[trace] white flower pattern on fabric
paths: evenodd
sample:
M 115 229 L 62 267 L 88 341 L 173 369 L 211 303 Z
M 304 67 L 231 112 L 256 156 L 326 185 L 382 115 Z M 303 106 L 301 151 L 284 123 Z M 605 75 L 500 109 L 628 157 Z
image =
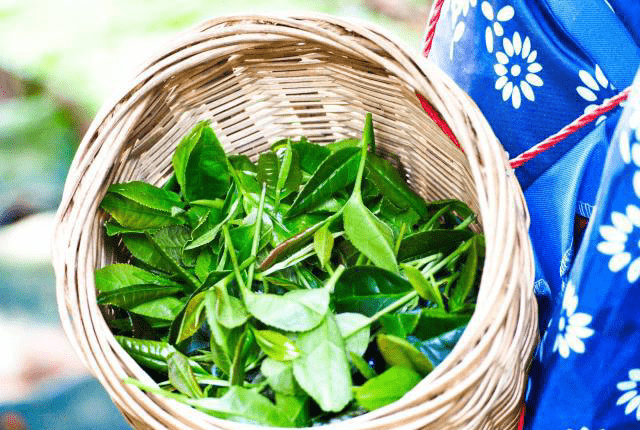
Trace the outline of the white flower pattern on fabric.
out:
M 640 395 L 637 390 L 638 384 L 640 381 L 640 369 L 631 369 L 628 373 L 628 380 L 617 383 L 617 390 L 624 392 L 617 400 L 616 405 L 619 406 L 626 404 L 624 412 L 626 416 L 635 411 L 635 417 L 637 421 L 640 421 L 640 407 Z
M 583 426 L 578 430 L 589 430 L 589 428 L 585 426 Z M 567 428 L 567 430 L 575 430 L 572 428 Z M 606 430 L 603 428 L 599 429 L 602 430 Z
M 515 10 L 510 4 L 503 7 L 496 13 L 494 13 L 494 9 L 488 1 L 483 1 L 481 8 L 482 13 L 487 20 L 490 21 L 485 30 L 485 40 L 486 48 L 489 53 L 493 53 L 494 45 L 494 35 L 495 33 L 495 38 L 502 37 L 505 32 L 501 23 L 511 20 L 515 14 Z
M 583 426 L 578 430 L 589 430 L 589 428 L 585 426 Z M 567 428 L 567 430 L 575 430 L 572 428 Z M 599 429 L 602 430 L 606 430 L 603 428 Z
M 496 53 L 497 64 L 494 65 L 494 70 L 498 77 L 495 84 L 495 90 L 502 91 L 502 97 L 505 102 L 511 98 L 512 106 L 517 110 L 521 105 L 522 99 L 521 95 L 531 101 L 535 101 L 534 91 L 532 87 L 542 87 L 543 81 L 537 74 L 543 69 L 540 64 L 534 61 L 537 59 L 537 50 L 531 50 L 531 42 L 528 36 L 523 41 L 519 32 L 515 32 L 510 40 L 509 36 L 503 38 L 503 50 Z
M 466 23 L 460 18 L 467 16 L 471 7 L 477 7 L 477 0 L 452 0 L 449 2 L 445 2 L 443 9 L 443 13 L 447 13 L 447 9 L 449 9 L 451 13 L 452 24 L 451 26 L 453 33 L 450 44 L 450 49 L 449 56 L 452 61 L 453 55 L 454 45 L 462 39 L 466 28 Z
M 578 305 L 578 300 L 573 283 L 570 280 L 566 285 L 562 306 L 562 309 L 558 323 L 558 333 L 555 340 L 553 348 L 553 352 L 558 352 L 562 358 L 568 358 L 571 351 L 580 354 L 585 353 L 585 345 L 582 339 L 586 339 L 594 335 L 594 330 L 588 327 L 592 320 L 591 315 L 581 312 L 575 313 Z
M 640 277 L 640 232 L 635 230 L 640 227 L 640 208 L 634 205 L 630 204 L 626 206 L 626 213 L 614 211 L 610 214 L 612 225 L 600 225 L 599 232 L 604 240 L 597 245 L 597 249 L 600 253 L 611 256 L 608 265 L 610 271 L 614 273 L 620 272 L 628 266 L 627 273 L 627 279 L 629 283 L 635 283 Z M 640 144 L 635 144 L 634 149 L 638 157 L 640 157 Z M 634 184 L 639 176 L 637 171 L 634 176 Z M 633 240 L 629 240 L 633 232 Z
M 603 103 L 607 102 L 611 96 L 615 95 L 615 87 L 611 84 L 602 71 L 599 65 L 596 64 L 593 76 L 587 70 L 580 70 L 578 73 L 580 79 L 583 85 L 577 85 L 576 90 L 581 98 L 590 103 L 584 110 L 584 113 L 587 114 L 591 112 Z M 595 123 L 598 124 L 606 118 L 606 115 L 602 114 L 598 118 Z

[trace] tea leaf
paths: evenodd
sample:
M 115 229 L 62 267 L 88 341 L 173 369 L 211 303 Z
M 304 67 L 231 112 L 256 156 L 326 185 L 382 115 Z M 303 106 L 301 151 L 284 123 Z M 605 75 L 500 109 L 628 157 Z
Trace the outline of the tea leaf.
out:
M 178 217 L 174 217 L 169 213 L 148 207 L 115 193 L 107 193 L 101 203 L 100 207 L 108 213 L 117 221 L 119 225 L 125 228 L 138 230 L 158 228 L 173 225 L 183 224 L 184 220 Z
M 189 300 L 185 308 L 184 314 L 182 318 L 178 332 L 177 338 L 175 342 L 179 343 L 195 334 L 205 320 L 204 306 L 205 292 L 202 292 L 197 294 Z
M 352 398 L 350 369 L 346 354 L 343 340 L 333 314 L 329 313 L 320 325 L 311 331 L 303 333 L 298 337 L 297 345 L 304 355 L 293 361 L 293 371 L 297 382 L 318 404 L 325 411 L 338 412 L 344 408 Z
M 407 261 L 430 255 L 439 253 L 448 254 L 455 250 L 461 244 L 472 237 L 473 233 L 467 230 L 443 230 L 432 230 L 419 232 L 406 236 L 401 242 L 398 253 L 398 261 Z
M 478 255 L 478 235 L 471 240 L 472 242 L 468 251 L 466 260 L 460 271 L 460 277 L 458 280 L 451 296 L 450 305 L 453 311 L 461 308 L 467 299 L 475 283 L 477 272 L 479 256 Z
M 183 139 L 177 147 L 172 160 L 177 180 L 185 197 L 189 200 L 212 199 L 225 196 L 228 188 L 230 177 L 225 153 L 215 134 L 206 121 L 202 121 Z
M 151 285 L 178 286 L 178 284 L 162 276 L 157 275 L 143 269 L 127 264 L 114 264 L 103 267 L 95 272 L 95 281 L 96 287 L 99 291 L 104 292 L 113 291 L 121 288 L 144 284 Z
M 436 304 L 440 309 L 445 309 L 443 300 L 440 291 L 433 283 L 426 279 L 424 275 L 417 269 L 411 266 L 402 264 L 402 267 L 410 283 L 422 298 Z
M 420 341 L 412 342 L 415 347 L 427 357 L 433 364 L 435 366 L 439 365 L 447 356 L 455 346 L 465 330 L 466 326 L 462 326 L 453 330 L 432 338 L 425 341 Z
M 196 379 L 190 366 L 188 358 L 178 351 L 172 351 L 168 356 L 167 362 L 168 370 L 168 378 L 172 385 L 180 392 L 192 398 L 203 398 L 203 393 Z
M 333 248 L 334 240 L 332 233 L 330 232 L 327 223 L 323 226 L 314 233 L 314 248 L 317 255 L 320 261 L 321 267 L 326 267 L 330 260 L 331 254 Z
M 277 332 L 270 330 L 255 330 L 254 328 L 253 332 L 256 338 L 256 340 L 261 349 L 271 358 L 278 361 L 290 361 L 300 356 L 300 352 L 291 339 Z
M 182 301 L 174 297 L 166 297 L 157 299 L 143 303 L 132 308 L 129 310 L 132 312 L 143 316 L 170 321 L 174 320 L 180 312 L 184 304 Z
M 421 381 L 422 377 L 416 372 L 406 368 L 398 366 L 393 366 L 382 374 L 371 379 L 361 386 L 354 389 L 357 403 L 362 407 L 370 411 L 393 403 L 401 398 Z
M 343 337 L 345 344 L 346 351 L 349 353 L 354 353 L 360 356 L 364 355 L 369 343 L 370 331 L 370 319 L 361 314 L 355 313 L 342 313 L 335 316 L 336 322 Z
M 133 182 L 114 184 L 107 189 L 107 192 L 117 194 L 143 206 L 170 214 L 174 207 L 184 208 L 184 204 L 180 199 L 179 195 L 170 191 L 167 191 L 144 182 L 134 181 Z
M 406 340 L 390 335 L 381 334 L 377 336 L 377 342 L 380 352 L 387 363 L 391 366 L 400 366 L 414 371 L 424 376 L 431 372 L 434 367 L 430 360 Z
M 338 280 L 335 287 L 333 298 L 337 312 L 357 312 L 370 317 L 403 297 L 414 289 L 409 282 L 395 274 L 380 268 L 368 266 L 355 266 L 346 270 Z
M 301 390 L 295 381 L 293 373 L 292 362 L 282 362 L 269 358 L 263 360 L 260 368 L 261 372 L 267 379 L 268 383 L 274 391 L 287 395 L 297 395 Z
M 117 306 L 124 309 L 130 309 L 146 302 L 160 298 L 170 296 L 182 292 L 184 288 L 180 286 L 146 285 L 132 285 L 134 286 L 124 287 L 117 290 L 107 292 L 99 294 L 97 300 L 98 304 L 104 305 L 109 304 Z
M 388 161 L 373 154 L 368 155 L 366 166 L 367 177 L 373 181 L 382 194 L 394 204 L 400 208 L 406 209 L 410 207 L 417 212 L 421 219 L 427 217 L 427 206 L 424 200 L 410 189 L 396 168 Z
M 329 308 L 329 292 L 324 289 L 316 289 L 312 290 L 300 290 L 290 291 L 282 295 L 270 294 L 258 294 L 247 290 L 244 295 L 244 302 L 247 309 L 253 316 L 265 324 L 282 330 L 296 332 L 307 331 L 312 329 L 322 322 Z
M 314 207 L 329 198 L 332 194 L 349 185 L 355 180 L 357 173 L 359 157 L 359 148 L 346 148 L 332 154 L 325 159 L 299 193 L 294 201 L 287 214 L 289 218 L 302 213 Z
M 400 338 L 405 338 L 414 331 L 418 323 L 420 316 L 420 312 L 415 312 L 413 313 L 395 313 L 383 315 L 379 320 L 385 332 L 388 334 L 396 336 Z

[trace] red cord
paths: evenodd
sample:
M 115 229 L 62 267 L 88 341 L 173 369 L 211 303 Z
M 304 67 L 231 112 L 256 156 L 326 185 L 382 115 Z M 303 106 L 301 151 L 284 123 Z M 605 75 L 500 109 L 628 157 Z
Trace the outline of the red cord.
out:
M 427 100 L 420 93 L 416 93 L 422 107 L 428 115 L 441 129 L 451 140 L 457 147 L 461 149 L 459 142 L 446 122 Z
M 627 88 L 592 111 L 579 117 L 556 133 L 509 161 L 512 168 L 517 168 L 538 155 L 548 150 L 567 137 L 598 118 L 601 115 L 611 110 L 628 98 L 630 88 Z
M 436 1 L 433 7 L 431 17 L 428 23 L 428 28 L 424 43 L 423 54 L 426 58 L 427 57 L 431 49 L 435 33 L 437 23 L 440 17 L 441 11 L 445 0 L 436 0 Z

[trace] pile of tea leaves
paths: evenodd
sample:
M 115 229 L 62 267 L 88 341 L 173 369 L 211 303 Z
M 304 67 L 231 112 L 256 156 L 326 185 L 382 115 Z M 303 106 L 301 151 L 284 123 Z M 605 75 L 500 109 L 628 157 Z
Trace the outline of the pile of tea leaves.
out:
M 199 123 L 179 144 L 172 159 L 174 176 L 161 188 L 140 181 L 110 185 L 100 207 L 111 216 L 105 224 L 107 240 L 121 254 L 115 258 L 130 263 L 109 265 L 96 271 L 97 301 L 119 344 L 155 379 L 156 386 L 126 379 L 146 391 L 172 398 L 219 418 L 271 426 L 310 426 L 346 419 L 392 403 L 414 387 L 446 357 L 460 337 L 473 312 L 484 256 L 484 236 L 474 232 L 475 215 L 464 203 L 454 200 L 426 202 L 410 189 L 399 172 L 389 161 L 376 155 L 372 119 L 368 113 L 361 139 L 348 139 L 321 146 L 304 139 L 278 141 L 254 163 L 247 156 L 226 154 L 207 121 Z

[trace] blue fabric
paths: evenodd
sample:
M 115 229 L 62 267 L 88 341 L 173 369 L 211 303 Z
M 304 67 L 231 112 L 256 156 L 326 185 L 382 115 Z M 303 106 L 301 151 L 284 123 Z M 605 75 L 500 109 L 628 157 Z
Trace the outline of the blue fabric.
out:
M 527 395 L 526 429 L 601 430 L 640 428 L 640 308 L 636 305 L 640 296 L 640 172 L 640 119 L 640 88 L 635 93 L 623 108 L 614 109 L 551 149 L 515 170 L 528 204 L 532 220 L 530 234 L 536 259 L 536 278 L 533 287 L 539 302 L 541 342 L 533 363 Z M 445 0 L 429 59 L 448 73 L 477 103 L 508 153 L 515 157 L 632 84 L 640 62 L 640 2 L 623 0 Z M 640 87 L 639 77 L 634 86 Z

